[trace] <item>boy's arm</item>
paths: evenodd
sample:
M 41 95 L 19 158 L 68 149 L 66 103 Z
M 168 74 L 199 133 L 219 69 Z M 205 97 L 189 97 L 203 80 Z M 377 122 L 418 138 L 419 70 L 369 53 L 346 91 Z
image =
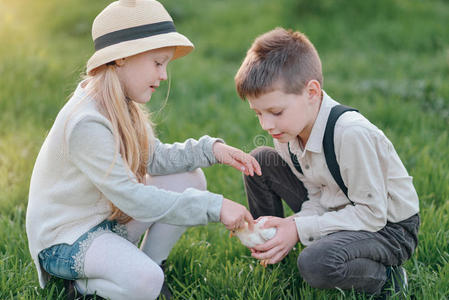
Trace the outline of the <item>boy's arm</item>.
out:
M 362 230 L 374 232 L 379 230 L 385 226 L 387 221 L 387 189 L 386 185 L 387 177 L 386 155 L 390 153 L 389 144 L 383 135 L 361 126 L 353 126 L 343 132 L 335 149 L 341 172 L 342 177 L 348 188 L 348 196 L 356 205 L 348 205 L 337 211 L 330 211 L 321 215 L 297 217 L 296 222 L 301 243 L 307 245 L 320 238 L 331 233 L 344 230 L 358 231 Z
M 260 260 L 265 260 L 269 264 L 274 264 L 282 260 L 298 242 L 299 240 L 294 220 L 290 218 L 282 218 L 267 216 L 262 228 L 266 228 L 277 227 L 276 235 L 265 243 L 258 245 L 251 249 L 252 256 Z
M 309 182 L 304 178 L 302 181 L 307 191 L 308 195 L 308 200 L 303 203 L 299 212 L 290 217 L 292 218 L 308 216 L 317 215 L 321 215 L 327 211 L 320 203 L 321 193 L 321 189 L 315 185 L 314 185 Z

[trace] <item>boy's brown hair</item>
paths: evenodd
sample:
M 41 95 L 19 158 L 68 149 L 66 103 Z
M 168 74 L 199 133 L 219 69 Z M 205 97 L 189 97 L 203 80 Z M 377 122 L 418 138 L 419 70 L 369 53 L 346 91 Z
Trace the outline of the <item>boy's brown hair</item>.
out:
M 307 82 L 313 79 L 318 81 L 322 87 L 323 81 L 321 63 L 319 56 L 314 46 L 304 34 L 281 28 L 277 28 L 256 38 L 256 39 L 248 51 L 246 56 L 235 77 L 235 82 L 237 91 L 240 97 L 244 100 L 248 97 L 255 98 L 275 90 L 279 89 L 285 93 L 294 94 L 301 94 Z

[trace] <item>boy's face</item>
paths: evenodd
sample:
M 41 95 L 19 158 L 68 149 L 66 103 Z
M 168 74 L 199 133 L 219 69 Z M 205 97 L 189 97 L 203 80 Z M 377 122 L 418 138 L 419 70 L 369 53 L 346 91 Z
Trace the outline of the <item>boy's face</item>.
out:
M 262 95 L 256 98 L 248 98 L 251 110 L 252 108 L 258 117 L 261 127 L 281 143 L 286 143 L 293 140 L 299 136 L 303 144 L 305 145 L 309 137 L 319 109 L 319 100 L 317 106 L 317 95 L 310 94 L 306 87 L 301 94 L 287 94 L 277 89 L 271 92 Z

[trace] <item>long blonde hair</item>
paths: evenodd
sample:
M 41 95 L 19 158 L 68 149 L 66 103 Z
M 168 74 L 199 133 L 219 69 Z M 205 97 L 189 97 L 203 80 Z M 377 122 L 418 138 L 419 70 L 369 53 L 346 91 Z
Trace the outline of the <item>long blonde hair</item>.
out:
M 115 143 L 115 151 L 116 155 L 111 166 L 112 167 L 119 152 L 129 170 L 136 176 L 138 182 L 145 183 L 145 178 L 147 171 L 147 166 L 149 155 L 152 150 L 155 139 L 153 129 L 153 125 L 150 119 L 150 114 L 143 105 L 137 103 L 126 98 L 114 65 L 104 65 L 99 67 L 86 76 L 88 83 L 88 87 L 87 91 L 88 95 L 95 99 L 99 110 L 112 124 Z M 112 211 L 109 220 L 116 220 L 120 223 L 126 223 L 132 219 L 111 202 L 110 203 Z

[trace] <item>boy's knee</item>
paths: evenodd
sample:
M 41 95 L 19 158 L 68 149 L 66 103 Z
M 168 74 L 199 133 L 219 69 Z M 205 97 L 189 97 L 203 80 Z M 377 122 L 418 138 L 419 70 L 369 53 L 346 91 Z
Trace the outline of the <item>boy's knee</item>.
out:
M 256 147 L 258 148 L 252 150 L 250 153 L 258 162 L 260 164 L 261 168 L 269 168 L 283 166 L 287 166 L 287 165 L 276 150 L 274 148 L 266 146 L 262 146 L 260 147 Z
M 334 288 L 341 279 L 341 273 L 338 268 L 339 263 L 334 259 L 330 249 L 327 249 L 309 246 L 302 251 L 298 257 L 297 265 L 301 276 L 310 286 L 317 288 Z
M 261 146 L 252 150 L 250 153 L 259 163 L 264 161 L 268 158 L 273 155 L 273 152 L 276 156 L 277 152 L 272 148 L 267 146 Z

